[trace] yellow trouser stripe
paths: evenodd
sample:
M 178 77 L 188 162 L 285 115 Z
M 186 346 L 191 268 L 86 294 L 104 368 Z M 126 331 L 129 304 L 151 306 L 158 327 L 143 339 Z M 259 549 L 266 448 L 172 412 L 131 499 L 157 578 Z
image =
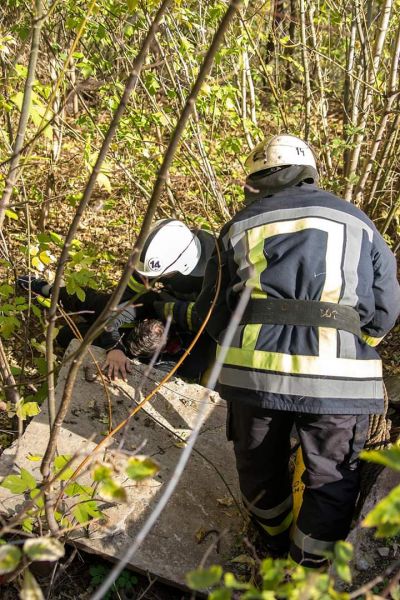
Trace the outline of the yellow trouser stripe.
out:
M 267 371 L 274 371 L 282 373 L 323 376 L 359 378 L 380 378 L 382 375 L 382 365 L 380 360 L 363 360 L 314 356 L 292 355 L 280 353 L 257 350 L 237 348 L 231 347 L 228 351 L 224 360 L 224 364 L 245 367 L 251 369 L 257 369 Z M 219 345 L 216 352 L 220 352 L 221 348 Z
M 293 514 L 291 511 L 285 518 L 280 525 L 276 526 L 268 526 L 263 523 L 262 524 L 259 520 L 258 522 L 267 533 L 272 536 L 276 536 L 285 531 L 289 528 L 292 522 L 293 518 Z
M 362 340 L 370 346 L 374 347 L 378 345 L 384 338 L 384 336 L 383 336 L 379 338 L 367 335 L 368 334 L 362 333 Z

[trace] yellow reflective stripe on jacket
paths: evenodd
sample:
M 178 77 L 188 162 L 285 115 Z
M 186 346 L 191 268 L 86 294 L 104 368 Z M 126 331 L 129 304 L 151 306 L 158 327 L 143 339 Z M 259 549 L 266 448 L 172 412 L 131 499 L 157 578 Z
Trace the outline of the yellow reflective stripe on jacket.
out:
M 42 307 L 46 308 L 50 308 L 51 304 L 51 299 L 40 295 L 36 295 L 38 296 L 35 296 L 35 299 Z
M 262 288 L 261 275 L 266 269 L 268 264 L 264 251 L 265 240 L 276 235 L 293 233 L 309 229 L 316 229 L 327 233 L 327 239 L 326 258 L 327 270 L 324 274 L 325 279 L 321 297 L 321 301 L 332 302 L 338 302 L 340 295 L 342 284 L 341 262 L 344 237 L 344 224 L 317 217 L 306 217 L 297 219 L 266 224 L 251 228 L 247 232 L 247 242 L 250 249 L 247 259 L 254 269 L 254 273 L 247 281 L 246 285 L 253 287 L 252 298 L 267 297 L 266 293 Z
M 254 350 L 257 342 L 262 325 L 260 324 L 249 324 L 244 327 L 242 341 L 242 347 L 248 350 Z
M 137 294 L 142 295 L 142 294 L 147 292 L 148 290 L 146 286 L 142 283 L 136 280 L 134 276 L 131 276 L 128 283 L 128 287 Z
M 284 373 L 309 375 L 339 377 L 349 377 L 353 379 L 362 378 L 380 378 L 382 375 L 382 365 L 380 360 L 364 360 L 341 358 L 336 358 L 302 355 L 293 355 L 281 353 L 230 347 L 228 350 L 224 362 L 225 365 L 231 365 L 254 369 Z M 216 352 L 220 352 L 221 348 L 219 345 Z
M 189 331 L 193 331 L 192 315 L 194 304 L 194 302 L 188 303 L 186 315 L 186 320 L 189 330 Z
M 293 520 L 293 514 L 291 511 L 285 518 L 280 525 L 276 526 L 269 526 L 259 521 L 257 521 L 268 534 L 272 536 L 276 536 L 285 531 L 290 527 Z
M 174 307 L 175 302 L 168 302 L 164 303 L 164 317 L 166 320 L 169 316 L 173 317 Z
M 268 264 L 264 251 L 264 244 L 265 240 L 264 231 L 266 226 L 262 226 L 260 227 L 254 228 L 247 231 L 247 245 L 250 249 L 248 255 L 248 259 L 253 268 L 253 273 L 245 285 L 252 287 L 251 298 L 266 298 L 267 296 L 266 292 L 262 289 L 261 276 L 266 269 Z
M 327 233 L 326 257 L 326 272 L 319 275 L 324 276 L 324 283 L 321 293 L 320 301 L 339 303 L 343 281 L 342 270 L 342 250 L 344 242 L 344 224 L 317 217 L 307 217 L 294 220 L 279 221 L 274 223 L 264 224 L 246 231 L 246 240 L 248 251 L 246 259 L 253 269 L 251 275 L 245 284 L 253 287 L 252 298 L 266 298 L 267 294 L 262 287 L 261 276 L 268 266 L 268 262 L 264 250 L 265 240 L 273 236 L 297 232 L 309 229 L 317 229 Z M 319 328 L 319 353 L 321 357 L 333 358 L 337 357 L 337 331 L 327 328 Z M 256 347 L 257 339 L 253 340 L 257 332 L 256 326 L 252 325 L 245 327 L 242 346 L 248 349 Z
M 384 336 L 383 336 L 379 338 L 367 335 L 368 334 L 362 333 L 362 340 L 370 346 L 373 347 L 377 346 L 384 338 Z

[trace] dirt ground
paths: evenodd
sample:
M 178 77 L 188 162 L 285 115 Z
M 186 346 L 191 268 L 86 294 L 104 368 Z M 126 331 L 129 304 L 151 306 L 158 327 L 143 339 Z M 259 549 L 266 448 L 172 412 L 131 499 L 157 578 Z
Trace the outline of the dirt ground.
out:
M 47 600 L 89 600 L 91 596 L 108 574 L 112 567 L 110 563 L 96 556 L 79 551 L 75 551 L 70 548 L 63 562 L 58 564 L 55 574 L 50 569 L 50 574 L 39 575 L 52 567 L 46 563 L 44 568 L 32 568 L 35 576 L 42 589 Z M 147 576 L 125 570 L 117 580 L 115 585 L 105 598 L 105 600 L 188 600 L 190 595 L 180 590 L 173 588 Z M 2 600 L 18 600 L 19 581 L 14 585 L 10 584 L 1 589 L 0 596 Z

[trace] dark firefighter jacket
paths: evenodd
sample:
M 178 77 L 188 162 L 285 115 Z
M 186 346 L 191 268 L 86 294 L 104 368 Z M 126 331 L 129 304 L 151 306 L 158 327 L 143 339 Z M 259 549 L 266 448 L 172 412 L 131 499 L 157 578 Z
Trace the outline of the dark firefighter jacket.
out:
M 208 333 L 220 342 L 240 294 L 245 286 L 252 286 L 252 298 L 295 299 L 336 303 L 355 308 L 360 318 L 362 339 L 347 331 L 330 328 L 293 325 L 249 324 L 240 325 L 228 350 L 219 379 L 219 392 L 228 400 L 236 399 L 266 408 L 318 414 L 380 414 L 383 409 L 382 365 L 378 354 L 374 348 L 393 326 L 399 312 L 400 290 L 396 277 L 396 263 L 393 255 L 374 225 L 360 209 L 313 185 L 301 183 L 251 201 L 222 229 L 218 243 L 221 260 L 221 289 L 207 327 Z M 193 330 L 203 321 L 214 299 L 219 262 L 215 252 L 208 264 L 202 291 L 195 304 L 176 303 L 173 307 L 174 319 L 181 322 L 191 320 Z

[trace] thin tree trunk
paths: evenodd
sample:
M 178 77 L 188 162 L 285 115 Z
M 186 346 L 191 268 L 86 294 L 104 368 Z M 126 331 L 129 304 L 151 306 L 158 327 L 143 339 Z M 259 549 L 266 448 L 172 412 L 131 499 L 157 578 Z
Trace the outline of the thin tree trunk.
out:
M 354 178 L 357 172 L 363 142 L 366 134 L 368 119 L 373 101 L 373 92 L 371 88 L 375 81 L 380 62 L 385 41 L 388 29 L 389 21 L 393 0 L 385 0 L 381 16 L 380 24 L 375 44 L 372 63 L 369 70 L 369 75 L 367 79 L 369 86 L 365 88 L 364 98 L 360 121 L 357 128 L 358 132 L 355 138 L 355 146 L 352 153 L 348 177 L 345 192 L 345 199 L 351 201 L 354 185 Z
M 395 149 L 396 155 L 398 154 L 396 144 L 399 133 L 400 123 L 400 112 L 399 112 L 393 122 L 390 131 L 389 135 L 381 156 L 378 162 L 378 167 L 369 195 L 369 204 L 372 204 L 376 194 L 378 186 L 381 182 L 382 174 L 388 171 L 388 165 L 392 154 L 392 150 Z M 379 204 L 379 196 L 375 202 L 371 212 L 371 217 L 374 217 Z
M 391 71 L 389 80 L 386 103 L 381 121 L 378 129 L 375 135 L 369 157 L 364 166 L 357 189 L 355 198 L 355 202 L 360 204 L 364 193 L 365 187 L 371 172 L 382 141 L 385 130 L 395 101 L 399 96 L 400 92 L 396 88 L 398 81 L 398 73 L 400 54 L 400 28 L 398 28 L 394 51 L 392 59 Z
M 353 81 L 352 76 L 354 68 L 355 49 L 357 26 L 355 12 L 355 7 L 353 4 L 353 15 L 352 19 L 349 44 L 347 51 L 346 71 L 344 83 L 343 98 L 344 107 L 343 114 L 343 138 L 348 136 L 347 128 L 351 120 L 352 108 L 352 95 L 354 103 L 354 94 L 352 94 L 353 88 Z M 350 150 L 345 148 L 343 157 L 344 171 L 344 177 L 348 177 L 350 166 Z
M 319 101 L 322 127 L 323 131 L 323 152 L 325 156 L 326 167 L 329 175 L 332 171 L 332 159 L 329 146 L 329 130 L 327 114 L 328 116 L 328 101 L 325 94 L 325 87 L 320 58 L 318 54 L 315 51 L 314 56 L 315 63 L 317 70 L 320 98 L 320 103 Z M 309 12 L 309 22 L 311 34 L 311 39 L 313 50 L 317 49 L 317 37 L 314 23 L 315 5 L 310 3 Z
M 32 34 L 31 45 L 27 75 L 25 82 L 23 99 L 18 127 L 13 149 L 13 153 L 9 168 L 4 190 L 0 202 L 0 229 L 2 229 L 6 210 L 9 206 L 17 176 L 21 153 L 23 147 L 25 135 L 29 117 L 32 95 L 33 84 L 35 79 L 36 69 L 39 52 L 39 46 L 41 31 L 44 19 L 43 14 L 42 0 L 35 0 L 35 10 L 32 23 Z
M 156 16 L 134 63 L 132 72 L 128 80 L 123 94 L 99 153 L 96 162 L 73 220 L 66 237 L 65 241 L 57 267 L 56 274 L 52 290 L 51 304 L 48 316 L 48 325 L 46 338 L 48 378 L 48 389 L 49 415 L 50 427 L 54 423 L 55 415 L 55 392 L 53 367 L 54 363 L 53 341 L 58 302 L 62 278 L 66 262 L 67 262 L 72 241 L 75 236 L 81 218 L 90 201 L 94 187 L 121 118 L 125 110 L 130 96 L 136 85 L 139 74 L 150 46 L 160 23 L 171 0 L 164 0 Z
M 120 300 L 135 266 L 152 222 L 173 159 L 188 120 L 191 114 L 202 85 L 211 70 L 215 55 L 222 42 L 226 31 L 239 8 L 241 0 L 232 0 L 216 32 L 213 40 L 204 60 L 192 89 L 171 138 L 158 174 L 138 238 L 122 275 L 120 282 L 100 316 L 88 331 L 77 354 L 74 359 L 67 376 L 59 410 L 51 430 L 49 442 L 41 466 L 41 470 L 45 483 L 50 475 L 52 461 L 55 453 L 58 436 L 63 422 L 68 411 L 77 374 L 87 348 L 96 336 L 99 328 L 114 311 Z M 149 33 L 141 51 L 142 63 L 146 53 L 143 48 L 147 49 L 154 36 L 155 30 L 170 0 L 165 0 L 158 12 L 152 27 L 153 36 Z M 117 124 L 116 118 L 121 116 L 122 112 L 118 107 L 109 131 Z M 77 212 L 72 226 L 78 223 L 86 203 Z M 66 239 L 63 251 L 67 250 L 64 259 L 64 265 L 67 258 L 69 245 Z M 53 315 L 54 320 L 57 303 L 52 301 Z M 62 267 L 57 270 L 58 278 L 62 273 Z M 100 151 L 99 158 L 105 155 L 104 151 Z M 85 191 L 81 204 L 88 193 Z M 106 140 L 111 136 L 107 135 Z
M 310 79 L 309 58 L 307 48 L 306 16 L 305 0 L 300 0 L 300 26 L 302 61 L 304 73 L 304 100 L 305 112 L 304 135 L 304 139 L 308 141 L 310 132 L 311 120 L 311 98 L 312 100 L 311 91 Z

